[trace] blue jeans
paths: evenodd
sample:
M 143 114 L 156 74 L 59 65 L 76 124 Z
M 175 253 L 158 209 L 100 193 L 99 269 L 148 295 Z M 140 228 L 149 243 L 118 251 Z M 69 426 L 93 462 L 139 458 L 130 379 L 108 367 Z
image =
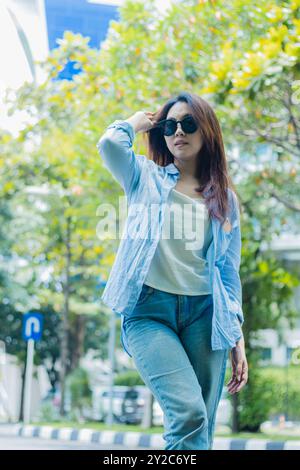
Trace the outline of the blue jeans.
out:
M 166 442 L 165 450 L 208 450 L 212 449 L 216 413 L 223 389 L 228 353 L 228 349 L 212 351 L 211 338 L 213 303 L 212 294 L 192 296 L 167 293 L 144 284 L 136 306 L 132 314 L 124 319 L 124 332 L 138 372 L 159 403 L 164 413 L 164 432 L 163 437 Z

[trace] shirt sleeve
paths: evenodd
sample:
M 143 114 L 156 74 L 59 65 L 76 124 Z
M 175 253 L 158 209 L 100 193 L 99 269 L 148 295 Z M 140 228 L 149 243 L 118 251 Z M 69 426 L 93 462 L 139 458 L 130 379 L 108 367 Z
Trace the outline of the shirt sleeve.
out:
M 122 187 L 127 195 L 129 196 L 139 181 L 143 164 L 145 163 L 146 157 L 142 155 L 137 156 L 133 150 L 132 147 L 135 136 L 135 132 L 133 127 L 128 121 L 116 120 L 111 124 L 110 124 L 96 145 L 103 162 L 104 167 L 107 168 L 114 178 Z
M 238 203 L 237 199 L 234 193 L 232 191 L 233 205 L 233 220 L 232 227 L 233 233 L 228 247 L 226 251 L 226 257 L 220 273 L 224 286 L 228 294 L 231 303 L 230 308 L 236 315 L 239 322 L 237 325 L 241 327 L 244 322 L 244 317 L 242 307 L 242 287 L 239 273 L 241 258 L 241 238 L 240 217 Z

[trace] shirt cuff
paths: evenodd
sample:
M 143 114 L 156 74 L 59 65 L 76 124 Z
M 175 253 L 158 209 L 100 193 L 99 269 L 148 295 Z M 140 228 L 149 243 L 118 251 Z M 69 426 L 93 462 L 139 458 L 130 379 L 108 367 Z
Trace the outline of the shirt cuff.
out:
M 236 300 L 234 300 L 230 299 L 230 311 L 236 314 L 238 320 L 241 326 L 244 322 L 244 317 L 242 309 L 240 303 Z
M 128 134 L 132 144 L 133 140 L 134 141 L 136 133 L 133 127 L 129 122 L 122 120 L 116 120 L 108 126 L 107 129 L 114 128 L 121 129 L 125 131 Z

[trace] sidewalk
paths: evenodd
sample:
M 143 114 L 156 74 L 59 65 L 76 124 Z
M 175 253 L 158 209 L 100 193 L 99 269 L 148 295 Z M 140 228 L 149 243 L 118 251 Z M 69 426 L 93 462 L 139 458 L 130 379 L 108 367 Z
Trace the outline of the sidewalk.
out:
M 130 449 L 147 448 L 155 450 L 163 450 L 165 443 L 161 434 L 150 434 L 135 432 L 97 431 L 93 429 L 59 428 L 48 426 L 40 426 L 16 424 L 14 425 L 0 425 L 0 433 L 8 435 L 40 438 L 60 440 L 75 441 L 85 443 L 98 443 L 102 445 L 122 445 L 126 446 Z M 213 450 L 300 450 L 300 440 L 295 441 L 291 440 L 281 441 L 271 441 L 260 439 L 242 439 L 220 438 L 216 437 L 214 441 Z

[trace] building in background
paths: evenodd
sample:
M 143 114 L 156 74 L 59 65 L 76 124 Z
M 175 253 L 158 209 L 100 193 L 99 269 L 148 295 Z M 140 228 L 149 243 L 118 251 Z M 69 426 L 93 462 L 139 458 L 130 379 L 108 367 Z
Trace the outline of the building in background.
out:
M 46 21 L 48 45 L 50 50 L 57 47 L 57 39 L 63 37 L 64 31 L 69 30 L 75 33 L 79 33 L 86 37 L 90 37 L 89 46 L 95 48 L 100 48 L 102 43 L 105 39 L 110 21 L 119 19 L 118 5 L 123 2 L 113 1 L 77 0 L 44 0 L 44 8 Z M 71 79 L 73 75 L 81 71 L 73 68 L 73 63 L 69 62 L 63 71 L 60 73 L 59 78 L 67 79 Z

